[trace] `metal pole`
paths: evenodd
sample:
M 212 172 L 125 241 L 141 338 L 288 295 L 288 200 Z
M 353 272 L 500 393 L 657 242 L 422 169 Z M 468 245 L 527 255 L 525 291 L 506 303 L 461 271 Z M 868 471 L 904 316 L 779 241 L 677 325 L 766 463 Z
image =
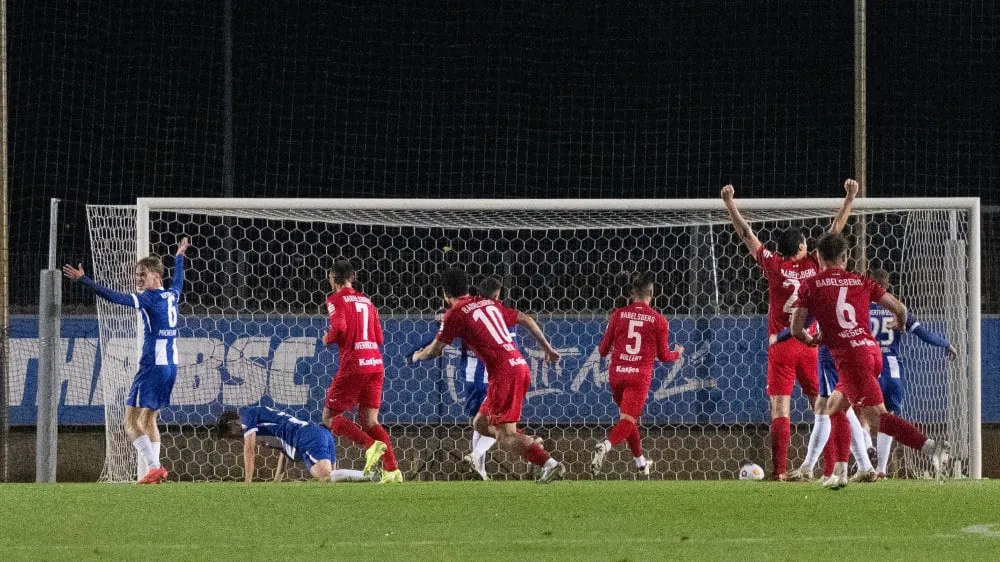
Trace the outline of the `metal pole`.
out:
M 57 252 L 58 222 L 58 211 L 60 199 L 56 198 L 50 198 L 50 221 L 49 234 L 48 257 L 48 269 L 53 270 L 57 269 L 56 263 L 57 259 L 56 252 Z
M 234 165 L 233 154 L 233 19 L 232 0 L 225 0 L 224 9 L 224 27 L 223 31 L 224 49 L 224 71 L 223 94 L 224 128 L 223 197 L 233 197 Z
M 866 0 L 855 0 L 854 84 L 854 178 L 859 184 L 859 198 L 867 197 L 867 146 L 866 115 L 867 111 L 866 76 Z M 867 237 L 866 220 L 862 215 L 854 224 L 853 231 L 856 241 L 854 257 L 855 268 L 859 271 L 866 272 L 868 268 L 867 257 Z
M 8 340 L 9 322 L 9 236 L 8 191 L 8 132 L 6 30 L 6 2 L 0 2 L 0 482 L 8 482 L 8 452 L 9 420 L 7 388 L 9 376 L 9 344 Z
M 38 343 L 39 347 L 38 364 L 36 433 L 36 483 L 56 482 L 58 434 L 58 392 L 57 375 L 60 339 L 61 289 L 61 278 L 59 270 L 50 269 L 41 271 L 38 329 Z

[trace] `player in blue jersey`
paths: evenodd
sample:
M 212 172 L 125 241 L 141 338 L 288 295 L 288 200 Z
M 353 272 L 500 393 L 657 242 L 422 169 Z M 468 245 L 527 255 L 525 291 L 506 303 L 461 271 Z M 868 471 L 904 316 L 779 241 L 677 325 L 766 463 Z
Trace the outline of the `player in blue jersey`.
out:
M 335 445 L 331 431 L 320 425 L 300 420 L 288 414 L 269 407 L 254 406 L 242 408 L 238 411 L 226 411 L 217 420 L 217 437 L 235 439 L 242 437 L 244 441 L 244 480 L 247 485 L 251 485 L 255 471 L 257 436 L 277 439 L 284 454 L 275 473 L 278 481 L 284 465 L 283 459 L 303 462 L 312 476 L 321 481 L 340 482 L 352 482 L 371 481 L 360 470 L 336 469 Z
M 463 391 L 465 399 L 464 410 L 471 421 L 476 416 L 486 396 L 488 387 L 488 374 L 485 365 L 463 341 L 459 340 L 460 362 L 458 372 L 463 381 Z M 473 427 L 470 453 L 466 454 L 463 458 L 483 480 L 491 480 L 485 468 L 485 454 L 497 443 L 494 436 L 482 434 Z M 502 283 L 497 277 L 488 277 L 480 282 L 471 292 L 498 301 L 502 288 Z M 416 349 L 423 349 L 432 343 L 437 332 L 433 336 Z
M 883 367 L 878 380 L 882 390 L 886 409 L 891 413 L 899 415 L 902 407 L 904 395 L 904 369 L 900 354 L 900 343 L 903 334 L 908 333 L 915 335 L 924 342 L 933 346 L 944 348 L 948 358 L 954 360 L 957 356 L 957 351 L 944 337 L 928 330 L 910 314 L 907 318 L 905 331 L 894 331 L 895 322 L 891 313 L 876 304 L 870 304 L 870 321 L 872 333 L 880 346 L 883 358 Z M 881 432 L 877 434 L 877 479 L 886 477 L 893 438 Z M 890 277 L 887 271 L 880 269 L 870 271 L 869 276 L 887 291 L 891 291 Z
M 137 293 L 120 293 L 100 285 L 85 275 L 81 263 L 76 267 L 66 264 L 63 268 L 64 276 L 74 281 L 78 281 L 95 291 L 98 296 L 112 303 L 134 307 L 140 311 L 143 324 L 143 346 L 138 368 L 126 402 L 125 421 L 126 434 L 148 469 L 138 482 L 142 484 L 158 484 L 167 478 L 168 472 L 160 463 L 160 435 L 157 423 L 159 411 L 168 405 L 176 377 L 178 351 L 176 345 L 179 314 L 178 307 L 184 280 L 184 256 L 189 244 L 187 237 L 182 237 L 176 251 L 174 275 L 170 290 L 163 288 L 165 269 L 159 258 L 147 257 L 140 259 L 136 266 Z

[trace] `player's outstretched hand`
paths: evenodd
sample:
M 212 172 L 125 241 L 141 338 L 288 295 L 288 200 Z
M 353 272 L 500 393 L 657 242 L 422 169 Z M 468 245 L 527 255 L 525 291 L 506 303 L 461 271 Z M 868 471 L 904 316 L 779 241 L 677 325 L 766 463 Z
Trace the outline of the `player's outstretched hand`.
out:
M 557 363 L 561 356 L 559 352 L 555 348 L 550 347 L 544 351 L 546 361 L 553 364 Z
M 675 345 L 674 350 L 679 356 L 683 356 L 685 350 L 684 346 L 680 345 Z
M 720 195 L 724 202 L 728 202 L 732 201 L 734 197 L 735 193 L 734 187 L 730 184 L 726 184 L 722 189 Z
M 181 256 L 185 255 L 185 251 L 189 246 L 189 241 L 188 237 L 182 237 L 177 249 L 176 254 L 177 256 Z
M 953 345 L 949 345 L 946 349 L 946 354 L 949 360 L 953 361 L 957 359 L 958 355 L 957 351 Z
M 414 363 L 418 362 L 422 359 L 420 355 L 423 350 L 423 348 L 422 348 L 415 350 L 413 353 L 408 356 L 409 360 L 410 363 Z
M 64 276 L 75 282 L 80 280 L 85 274 L 81 263 L 75 268 L 69 264 L 65 264 L 62 269 Z
M 844 187 L 846 194 L 852 198 L 856 196 L 859 191 L 859 185 L 857 181 L 853 179 L 849 178 L 844 181 Z

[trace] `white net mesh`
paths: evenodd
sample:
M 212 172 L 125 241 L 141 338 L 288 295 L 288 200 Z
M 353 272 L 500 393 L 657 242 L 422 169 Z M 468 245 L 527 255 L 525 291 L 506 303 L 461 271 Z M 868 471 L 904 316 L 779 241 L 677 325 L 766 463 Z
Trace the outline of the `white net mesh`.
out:
M 173 476 L 182 480 L 224 480 L 242 477 L 238 446 L 216 441 L 209 429 L 225 407 L 255 404 L 273 405 L 303 419 L 319 422 L 324 394 L 336 367 L 336 354 L 320 344 L 327 320 L 321 306 L 328 290 L 325 272 L 335 257 L 349 257 L 359 270 L 359 287 L 373 298 L 383 318 L 387 370 L 381 419 L 393 437 L 401 468 L 410 480 L 474 478 L 460 460 L 469 448 L 468 416 L 463 408 L 465 383 L 457 374 L 458 352 L 450 351 L 440 361 L 413 366 L 404 357 L 435 332 L 434 317 L 441 305 L 436 275 L 446 265 L 462 265 L 477 279 L 493 274 L 505 280 L 504 301 L 535 316 L 564 359 L 556 366 L 546 366 L 530 336 L 520 342 L 532 369 L 533 383 L 522 418 L 529 431 L 544 436 L 548 450 L 568 464 L 571 475 L 585 477 L 593 443 L 603 438 L 618 416 L 607 385 L 607 365 L 595 353 L 609 311 L 622 304 L 626 275 L 638 270 L 654 271 L 659 283 L 655 306 L 671 319 L 671 340 L 688 348 L 683 361 L 658 367 L 641 425 L 654 479 L 732 479 L 746 458 L 765 466 L 768 457 L 768 417 L 765 393 L 767 285 L 723 213 L 714 211 L 603 210 L 545 211 L 519 209 L 514 200 L 509 211 L 306 210 L 157 210 L 149 212 L 150 253 L 169 257 L 182 234 L 193 238 L 181 310 L 181 361 L 171 406 L 163 412 L 165 458 Z M 939 351 L 912 344 L 904 350 L 910 383 L 905 414 L 956 444 L 958 473 L 968 473 L 969 442 L 966 241 L 967 211 L 888 210 L 866 212 L 868 262 L 901 278 L 900 293 L 919 317 L 949 336 L 965 359 L 945 366 Z M 136 233 L 125 209 L 90 207 L 99 281 L 127 290 L 132 280 L 107 275 L 111 271 L 127 271 L 135 259 Z M 749 211 L 747 215 L 763 242 L 794 223 L 818 237 L 829 223 L 830 209 Z M 106 479 L 133 479 L 134 457 L 119 432 L 121 400 L 108 400 L 109 453 Z M 135 314 L 127 308 L 101 307 L 101 342 L 135 338 Z M 132 379 L 132 363 L 107 355 L 116 349 L 135 355 L 131 341 L 104 352 L 103 387 L 120 393 Z M 793 397 L 792 464 L 804 457 L 812 416 L 798 390 Z M 497 479 L 530 477 L 526 463 L 493 450 L 486 467 Z M 614 450 L 607 459 L 608 478 L 635 478 L 628 449 Z M 359 467 L 360 451 L 340 442 L 339 466 Z M 920 460 L 906 456 L 893 466 L 913 475 L 922 473 Z

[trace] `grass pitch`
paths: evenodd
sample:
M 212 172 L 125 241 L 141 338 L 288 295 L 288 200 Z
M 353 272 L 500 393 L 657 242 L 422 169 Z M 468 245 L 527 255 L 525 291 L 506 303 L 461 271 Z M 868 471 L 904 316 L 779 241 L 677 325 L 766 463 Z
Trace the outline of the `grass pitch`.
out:
M 1000 481 L 957 481 L 951 482 L 889 481 L 826 492 L 816 484 L 744 482 L 577 482 L 542 486 L 525 482 L 408 483 L 400 486 L 307 483 L 259 484 L 168 484 L 150 487 L 82 484 L 0 486 L 0 560 L 154 559 L 159 560 L 451 560 L 574 560 L 635 561 L 679 559 L 800 560 L 875 559 L 1000 560 Z

